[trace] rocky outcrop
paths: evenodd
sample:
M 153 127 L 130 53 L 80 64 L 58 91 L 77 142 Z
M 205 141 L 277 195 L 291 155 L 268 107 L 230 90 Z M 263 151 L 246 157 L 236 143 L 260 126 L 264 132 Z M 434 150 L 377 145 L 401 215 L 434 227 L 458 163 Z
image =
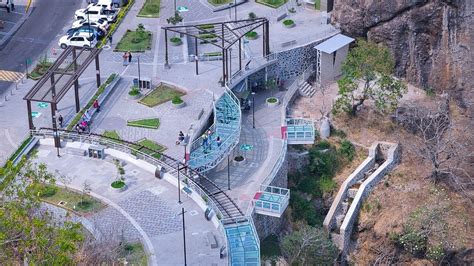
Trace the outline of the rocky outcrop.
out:
M 473 52 L 474 34 L 474 0 L 335 0 L 335 5 L 331 18 L 333 23 L 340 27 L 343 32 L 354 37 L 367 37 L 371 40 L 383 43 L 390 48 L 395 58 L 397 75 L 405 78 L 410 82 L 426 89 L 431 88 L 437 91 L 447 91 L 451 94 L 472 90 L 474 82 Z

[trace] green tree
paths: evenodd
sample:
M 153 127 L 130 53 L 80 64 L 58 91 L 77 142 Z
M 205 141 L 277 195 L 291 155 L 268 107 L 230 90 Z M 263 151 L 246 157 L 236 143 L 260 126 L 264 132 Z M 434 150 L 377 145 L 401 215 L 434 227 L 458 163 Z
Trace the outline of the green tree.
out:
M 296 264 L 299 265 L 332 265 L 334 262 L 338 254 L 338 250 L 333 244 L 328 235 L 322 228 L 317 228 L 306 225 L 302 225 L 300 230 L 292 232 L 291 234 L 285 236 L 282 241 L 281 248 L 290 265 Z
M 58 223 L 49 212 L 40 208 L 40 196 L 50 183 L 54 183 L 54 175 L 48 172 L 44 164 L 35 165 L 23 159 L 18 166 L 14 166 L 10 161 L 4 168 L 0 168 L 1 183 L 0 188 L 0 261 L 7 265 L 27 264 L 32 265 L 67 265 L 76 263 L 75 256 L 83 240 L 80 224 L 70 222 Z
M 359 107 L 364 104 L 366 100 L 370 99 L 374 101 L 377 110 L 385 113 L 393 111 L 397 106 L 400 99 L 407 89 L 406 84 L 400 80 L 393 77 L 394 61 L 388 49 L 381 45 L 361 39 L 357 40 L 357 46 L 350 51 L 347 58 L 342 66 L 342 78 L 338 80 L 339 92 L 339 96 L 334 105 L 333 113 L 345 112 L 355 116 Z M 360 83 L 363 84 L 362 88 L 358 88 Z

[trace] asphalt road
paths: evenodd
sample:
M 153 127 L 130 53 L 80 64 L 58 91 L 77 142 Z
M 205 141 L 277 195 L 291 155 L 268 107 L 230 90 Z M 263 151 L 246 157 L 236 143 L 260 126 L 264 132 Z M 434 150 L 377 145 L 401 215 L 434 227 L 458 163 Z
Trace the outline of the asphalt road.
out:
M 41 55 L 43 55 L 51 42 L 58 40 L 57 35 L 63 33 L 63 27 L 71 23 L 75 10 L 81 8 L 81 4 L 85 1 L 77 0 L 34 0 L 34 8 L 30 16 L 0 52 L 0 70 L 4 70 L 21 72 L 25 72 L 25 61 L 29 58 L 34 61 Z M 12 83 L 0 81 L 0 97 L 5 93 Z

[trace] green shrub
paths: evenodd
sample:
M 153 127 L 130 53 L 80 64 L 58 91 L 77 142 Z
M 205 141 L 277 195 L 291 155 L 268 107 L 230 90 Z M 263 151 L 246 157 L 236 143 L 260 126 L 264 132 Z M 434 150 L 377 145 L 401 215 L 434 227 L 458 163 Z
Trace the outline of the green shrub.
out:
M 140 90 L 137 88 L 139 87 L 133 86 L 129 92 L 128 94 L 131 96 L 136 96 L 140 94 Z
M 245 37 L 251 40 L 256 39 L 258 37 L 258 33 L 254 31 L 249 31 L 251 32 L 247 32 L 245 35 Z
M 284 19 L 283 24 L 286 26 L 290 26 L 295 24 L 293 20 L 289 19 L 285 20 Z
M 181 38 L 175 36 L 175 37 L 170 38 L 170 42 L 175 43 L 181 43 Z
M 214 25 L 212 24 L 203 24 L 205 25 L 200 25 L 196 27 L 203 30 L 211 29 L 214 29 Z
M 318 150 L 323 150 L 331 148 L 331 144 L 326 140 L 321 140 L 321 141 L 317 143 L 314 147 Z
M 250 12 L 248 15 L 249 19 L 253 19 L 252 20 L 257 18 L 257 16 L 254 12 Z
M 125 182 L 121 180 L 118 180 L 113 182 L 112 181 L 111 186 L 116 189 L 123 188 L 125 186 Z
M 56 193 L 58 189 L 56 186 L 52 185 L 46 185 L 41 189 L 39 197 L 50 197 L 56 194 Z
M 350 161 L 352 161 L 354 158 L 356 151 L 354 146 L 349 140 L 345 139 L 341 142 L 341 145 L 339 149 L 339 153 L 345 158 Z
M 434 261 L 439 261 L 445 256 L 445 252 L 443 247 L 441 244 L 438 244 L 428 247 L 428 249 L 426 253 L 426 257 L 431 260 Z
M 416 256 L 422 255 L 425 252 L 427 244 L 427 237 L 423 232 L 414 230 L 413 229 L 409 229 L 399 236 L 398 242 L 406 251 Z
M 336 151 L 332 148 L 322 150 L 317 146 L 309 150 L 310 163 L 308 168 L 311 173 L 320 176 L 330 176 L 330 177 L 334 176 L 339 166 L 338 157 Z
M 323 175 L 318 181 L 318 186 L 322 193 L 330 193 L 334 191 L 337 187 L 337 183 L 330 177 Z
M 180 104 L 184 102 L 181 98 L 180 96 L 174 96 L 172 99 L 172 104 Z
M 273 97 L 269 97 L 271 98 L 268 98 L 265 100 L 269 103 L 276 103 L 278 101 L 277 98 Z

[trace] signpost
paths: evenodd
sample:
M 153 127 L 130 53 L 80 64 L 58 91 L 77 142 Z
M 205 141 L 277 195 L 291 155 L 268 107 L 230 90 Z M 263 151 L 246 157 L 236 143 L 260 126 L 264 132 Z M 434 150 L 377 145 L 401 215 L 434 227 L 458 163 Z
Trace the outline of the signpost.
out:
M 240 146 L 240 150 L 243 151 L 251 151 L 253 150 L 253 146 L 249 144 L 243 144 Z
M 47 108 L 48 108 L 49 104 L 45 102 L 40 102 L 36 104 L 38 105 L 37 106 L 40 108 L 44 108 L 42 109 Z
M 41 115 L 41 113 L 39 112 L 34 111 L 32 112 L 31 113 L 32 117 L 35 118 L 39 118 Z

